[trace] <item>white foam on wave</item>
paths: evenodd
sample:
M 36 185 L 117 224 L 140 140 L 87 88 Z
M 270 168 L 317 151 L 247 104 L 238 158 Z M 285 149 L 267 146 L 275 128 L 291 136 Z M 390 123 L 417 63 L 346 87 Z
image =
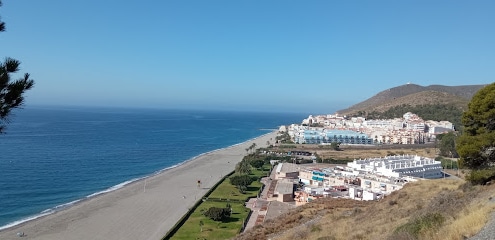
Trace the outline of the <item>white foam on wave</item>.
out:
M 78 199 L 67 203 L 61 204 L 49 209 L 45 210 L 41 212 L 42 214 L 46 212 L 50 212 L 53 213 L 53 212 L 61 210 L 71 206 L 81 201 L 82 201 L 82 199 Z
M 79 199 L 66 203 L 55 206 L 55 207 L 44 210 L 41 213 L 34 215 L 28 217 L 20 220 L 18 220 L 3 226 L 0 226 L 0 230 L 1 230 L 16 226 L 20 224 L 40 218 L 54 213 L 61 210 L 68 208 L 84 200 L 86 200 L 97 196 L 103 194 L 114 191 L 123 187 L 133 182 L 146 178 L 147 177 L 143 177 L 141 178 L 137 178 L 130 180 L 124 182 L 111 187 L 104 190 L 86 196 L 86 197 Z
M 27 218 L 16 221 L 13 222 L 3 226 L 0 226 L 0 230 L 6 229 L 24 223 L 28 221 L 34 220 L 41 217 L 48 215 L 53 213 L 53 211 L 48 211 L 46 210 L 41 213 Z
M 91 194 L 85 197 L 87 199 L 103 194 L 117 190 L 129 184 L 140 180 L 145 178 L 147 177 L 143 177 L 141 178 L 137 178 L 129 180 L 113 186 L 104 190 Z

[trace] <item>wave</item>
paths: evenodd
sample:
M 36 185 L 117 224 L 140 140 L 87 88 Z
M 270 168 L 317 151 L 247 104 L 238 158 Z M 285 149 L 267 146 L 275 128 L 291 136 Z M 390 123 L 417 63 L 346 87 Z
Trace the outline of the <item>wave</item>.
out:
M 0 226 L 0 230 L 1 230 L 16 226 L 26 222 L 30 221 L 49 215 L 68 208 L 76 204 L 94 197 L 110 192 L 117 190 L 133 182 L 146 178 L 147 177 L 141 177 L 143 178 L 138 178 L 123 182 L 111 187 L 101 191 L 88 195 L 83 198 L 79 199 L 66 203 L 55 206 L 55 207 L 44 210 L 40 213 L 35 215 L 30 216 L 26 218 L 19 220 L 13 222 L 3 226 Z
M 101 191 L 93 193 L 82 198 L 66 203 L 55 206 L 55 207 L 44 210 L 41 213 L 19 220 L 13 222 L 3 226 L 0 226 L 0 230 L 1 230 L 16 226 L 26 222 L 30 221 L 49 215 L 68 208 L 76 204 L 94 197 L 107 193 L 117 190 L 131 183 L 132 183 L 146 178 L 150 176 L 144 176 L 146 177 L 137 178 L 123 182 Z
M 0 231 L 8 228 L 16 226 L 23 223 L 37 219 L 53 213 L 54 212 L 50 212 L 46 210 L 41 213 L 27 218 L 16 221 L 13 222 L 3 226 L 0 226 Z
M 270 132 L 275 131 L 279 129 L 277 129 L 263 128 L 258 129 L 261 131 L 272 131 Z
M 203 153 L 181 162 L 176 164 L 154 172 L 152 174 L 137 178 L 132 179 L 118 184 L 101 191 L 96 192 L 79 199 L 66 203 L 55 206 L 55 207 L 44 210 L 38 214 L 34 215 L 12 222 L 0 227 L 0 231 L 9 228 L 43 217 L 57 212 L 68 208 L 84 201 L 106 193 L 112 192 L 132 183 L 152 177 L 165 172 L 168 170 L 173 169 L 196 159 L 209 154 L 228 149 L 233 147 L 238 146 L 257 139 L 263 137 L 272 133 L 273 131 L 270 132 L 245 141 L 240 143 L 235 144 L 222 148 L 217 149 Z

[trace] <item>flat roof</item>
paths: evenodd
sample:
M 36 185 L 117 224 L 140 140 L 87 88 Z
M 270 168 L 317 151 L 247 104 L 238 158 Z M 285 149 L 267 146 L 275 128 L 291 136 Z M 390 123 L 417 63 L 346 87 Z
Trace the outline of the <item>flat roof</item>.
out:
M 280 172 L 286 172 L 284 173 L 293 172 L 298 172 L 300 171 L 300 167 L 296 164 L 290 163 L 283 163 L 282 167 L 281 168 Z M 278 168 L 277 169 L 278 171 Z
M 278 181 L 275 189 L 275 193 L 282 194 L 293 194 L 293 185 L 295 185 L 291 182 L 283 181 Z

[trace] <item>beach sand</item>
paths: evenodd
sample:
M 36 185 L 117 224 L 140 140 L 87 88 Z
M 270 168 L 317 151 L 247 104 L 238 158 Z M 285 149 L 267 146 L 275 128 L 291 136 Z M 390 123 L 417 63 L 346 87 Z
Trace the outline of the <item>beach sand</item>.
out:
M 236 163 L 240 162 L 246 154 L 246 149 L 254 143 L 259 147 L 266 146 L 267 141 L 275 142 L 276 131 L 257 138 L 235 146 L 205 154 L 178 167 L 163 172 L 143 180 L 132 183 L 120 189 L 85 200 L 71 207 L 49 215 L 0 231 L 0 239 L 44 239 L 48 240 L 59 239 L 69 240 L 92 239 L 113 240 L 134 239 L 161 239 L 188 210 L 199 199 L 217 182 L 224 176 L 234 170 Z M 16 235 L 21 231 L 26 235 L 21 238 Z M 201 187 L 196 183 L 201 180 Z

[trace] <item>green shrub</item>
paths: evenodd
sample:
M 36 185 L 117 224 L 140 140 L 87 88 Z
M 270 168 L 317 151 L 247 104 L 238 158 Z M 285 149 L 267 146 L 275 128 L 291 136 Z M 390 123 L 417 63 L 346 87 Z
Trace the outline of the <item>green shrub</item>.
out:
M 495 179 L 495 169 L 491 168 L 489 169 L 473 170 L 468 174 L 466 176 L 466 180 L 473 184 L 477 185 L 481 184 L 485 184 L 490 181 L 494 179 Z
M 230 183 L 235 186 L 244 186 L 246 187 L 252 184 L 253 180 L 253 179 L 251 176 L 247 175 L 235 175 L 229 178 L 230 182 Z
M 214 207 L 210 207 L 208 210 L 203 213 L 205 216 L 215 221 L 221 221 L 225 220 L 229 218 L 231 213 L 231 209 L 229 207 L 223 208 Z
M 265 163 L 264 160 L 260 159 L 255 159 L 257 160 L 252 160 L 249 162 L 251 166 L 257 169 L 258 169 L 262 168 Z
M 337 159 L 329 158 L 327 159 L 323 159 L 322 161 L 323 163 L 336 164 L 346 164 L 351 161 L 348 159 Z
M 311 228 L 311 232 L 320 232 L 322 229 L 320 225 L 312 225 Z
M 413 237 L 416 239 L 421 235 L 425 233 L 439 228 L 443 223 L 446 219 L 439 213 L 430 213 L 414 219 L 407 223 L 398 227 L 394 232 L 394 235 L 399 236 L 408 235 Z
M 301 159 L 303 160 L 299 160 L 295 163 L 300 164 L 304 164 L 313 163 L 313 160 L 305 159 Z

